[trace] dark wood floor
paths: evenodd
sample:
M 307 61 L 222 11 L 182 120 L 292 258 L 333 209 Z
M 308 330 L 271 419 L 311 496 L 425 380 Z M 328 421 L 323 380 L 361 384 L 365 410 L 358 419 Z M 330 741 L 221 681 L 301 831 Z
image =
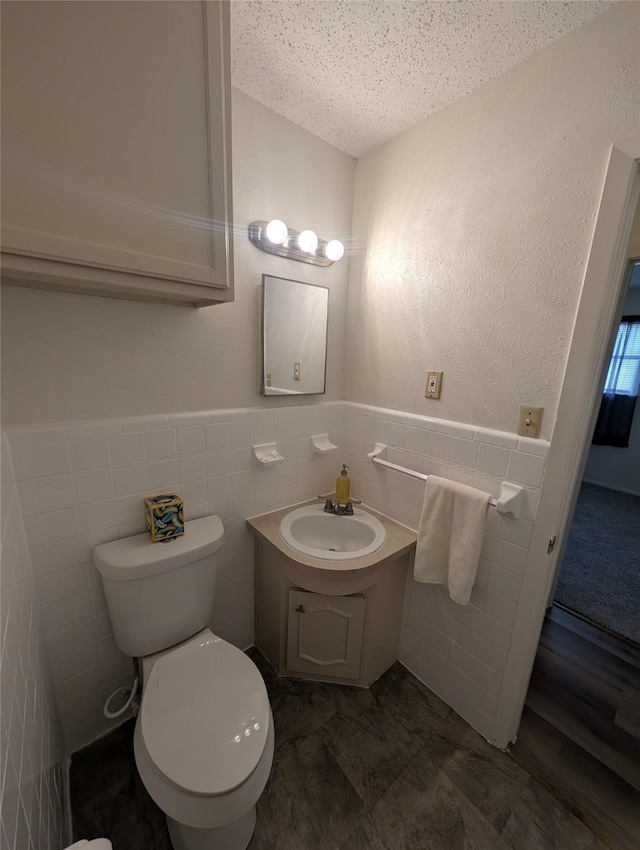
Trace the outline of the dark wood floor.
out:
M 526 703 L 528 707 L 636 788 L 640 790 L 640 726 L 637 722 L 637 699 L 640 695 L 640 648 L 607 633 L 565 610 L 552 606 L 545 621 L 537 653 Z
M 566 610 L 552 606 L 545 621 L 527 697 L 526 706 L 513 755 L 527 769 L 570 805 L 588 825 L 612 847 L 639 850 L 640 840 L 640 648 L 605 632 Z
M 608 846 L 574 812 L 510 756 L 492 747 L 398 663 L 368 690 L 279 678 L 257 652 L 251 652 L 265 679 L 274 714 L 276 749 L 270 780 L 258 804 L 257 825 L 249 850 L 461 850 L 604 850 Z M 108 836 L 116 850 L 171 850 L 162 815 L 149 798 L 136 775 L 131 742 L 131 722 L 73 757 L 71 767 L 71 791 L 75 839 Z
M 525 707 L 517 741 L 511 752 L 516 761 L 546 787 L 613 850 L 638 850 L 640 846 L 640 793 L 579 746 L 530 709 Z

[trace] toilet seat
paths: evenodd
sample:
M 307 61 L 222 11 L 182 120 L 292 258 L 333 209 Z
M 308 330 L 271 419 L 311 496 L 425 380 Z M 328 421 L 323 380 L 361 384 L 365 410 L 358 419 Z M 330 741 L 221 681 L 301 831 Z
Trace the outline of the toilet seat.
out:
M 228 793 L 242 784 L 255 769 L 264 751 L 270 724 L 270 708 L 263 680 L 253 662 L 241 651 L 208 631 L 164 654 L 155 661 L 144 689 L 139 720 L 141 734 L 148 754 L 157 769 L 170 783 L 189 794 L 200 796 L 214 796 Z

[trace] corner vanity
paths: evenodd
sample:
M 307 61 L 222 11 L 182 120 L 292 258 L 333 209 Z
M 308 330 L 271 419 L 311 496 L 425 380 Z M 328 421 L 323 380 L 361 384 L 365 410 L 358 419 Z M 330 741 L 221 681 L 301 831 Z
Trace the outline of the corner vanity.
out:
M 356 508 L 353 516 L 323 516 L 323 507 L 314 501 L 303 510 L 291 507 L 246 520 L 254 535 L 256 644 L 280 675 L 284 676 L 367 687 L 395 662 L 397 656 L 407 571 L 415 547 L 416 533 L 369 509 Z M 383 542 L 373 552 L 350 543 L 345 550 L 334 553 L 328 549 L 322 558 L 307 553 L 314 550 L 308 539 L 299 550 L 290 533 L 292 513 L 309 518 L 316 541 L 322 539 L 330 525 L 334 525 L 341 536 L 351 520 L 383 527 Z M 286 541 L 281 528 L 282 522 L 286 536 L 296 547 Z

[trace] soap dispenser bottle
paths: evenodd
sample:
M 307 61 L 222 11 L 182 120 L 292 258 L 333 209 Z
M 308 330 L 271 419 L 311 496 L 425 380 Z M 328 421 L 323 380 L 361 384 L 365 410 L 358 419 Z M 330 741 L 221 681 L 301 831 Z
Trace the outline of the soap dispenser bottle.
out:
M 349 502 L 350 494 L 350 479 L 347 473 L 348 467 L 345 463 L 336 481 L 336 486 L 335 497 L 337 505 L 345 506 Z

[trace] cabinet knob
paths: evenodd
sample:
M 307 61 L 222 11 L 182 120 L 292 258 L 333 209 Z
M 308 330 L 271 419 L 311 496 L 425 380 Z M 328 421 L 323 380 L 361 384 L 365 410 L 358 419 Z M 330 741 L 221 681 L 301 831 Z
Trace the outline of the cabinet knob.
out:
M 305 613 L 306 611 L 305 607 L 301 604 L 299 605 L 298 605 L 296 609 L 295 609 L 297 613 Z

